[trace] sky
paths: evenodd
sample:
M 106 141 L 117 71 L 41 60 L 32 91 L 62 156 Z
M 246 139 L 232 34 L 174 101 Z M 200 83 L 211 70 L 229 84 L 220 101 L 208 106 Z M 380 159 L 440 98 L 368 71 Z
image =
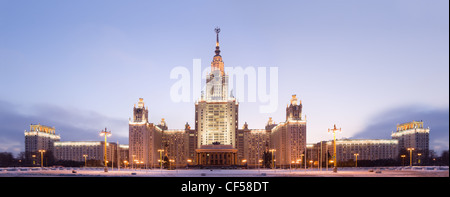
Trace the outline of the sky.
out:
M 239 128 L 247 121 L 250 129 L 263 129 L 270 116 L 276 122 L 285 122 L 285 107 L 294 93 L 302 101 L 303 114 L 307 116 L 307 143 L 333 139 L 327 130 L 335 124 L 343 130 L 337 138 L 368 138 L 389 139 L 397 124 L 422 119 L 425 127 L 430 127 L 430 148 L 436 151 L 449 150 L 449 2 L 445 0 L 423 1 L 419 0 L 317 1 L 121 1 L 18 1 L 0 0 L 0 150 L 17 153 L 24 150 L 24 132 L 32 124 L 54 125 L 62 141 L 102 140 L 98 133 L 106 127 L 114 133 L 109 140 L 128 145 L 128 121 L 139 98 L 143 98 L 149 109 L 149 121 L 157 124 L 164 117 L 170 129 L 183 129 L 187 121 L 193 128 L 195 100 L 191 97 L 200 94 L 190 89 L 191 98 L 186 102 L 174 102 L 169 92 L 177 81 L 169 76 L 175 67 L 187 68 L 193 80 L 193 59 L 201 59 L 201 70 L 209 69 L 215 50 L 215 27 L 220 27 L 220 51 L 226 67 L 259 68 L 278 67 L 277 109 L 269 113 L 261 113 L 258 107 L 268 104 L 263 100 L 249 101 L 249 95 L 239 96 Z

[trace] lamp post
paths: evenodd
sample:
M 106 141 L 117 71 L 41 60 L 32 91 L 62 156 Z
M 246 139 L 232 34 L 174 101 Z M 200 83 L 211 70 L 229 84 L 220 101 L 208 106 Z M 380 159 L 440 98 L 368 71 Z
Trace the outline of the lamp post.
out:
M 420 158 L 422 154 L 420 153 L 416 154 L 418 155 L 418 163 L 420 167 L 420 162 L 421 164 Z
M 36 163 L 36 158 L 35 160 L 36 156 L 34 153 L 32 156 L 33 163 L 33 167 Z
M 162 171 L 162 152 L 164 152 L 164 150 L 162 149 L 158 149 L 158 151 L 160 154 L 160 168 Z
M 353 155 L 357 158 L 356 159 L 355 167 L 357 167 L 357 159 L 359 155 L 360 154 L 356 153 Z
M 47 150 L 39 150 L 39 151 L 41 154 L 41 169 L 43 166 L 43 153 L 47 152 L 45 151 Z
M 337 131 L 341 132 L 341 128 L 337 129 L 335 124 L 334 123 L 334 128 L 332 129 L 328 129 L 328 132 L 332 132 L 333 134 L 333 143 L 334 141 L 333 150 L 333 159 L 334 161 L 333 160 L 334 165 L 333 172 L 337 172 L 337 167 L 336 150 L 336 133 Z
M 263 161 L 264 160 L 260 159 L 258 161 L 258 169 L 259 171 L 257 172 L 260 172 L 260 167 Z
M 413 152 L 414 148 L 407 148 L 408 151 L 410 151 L 410 167 L 412 167 L 412 150 Z
M 300 170 L 302 166 L 302 159 L 306 160 L 306 158 L 302 158 L 306 155 L 302 154 L 299 156 L 301 156 L 300 160 L 299 164 L 300 162 Z M 305 165 L 305 171 L 306 169 L 306 163 Z
M 191 166 L 192 160 L 193 159 L 187 159 L 187 164 L 188 162 L 187 166 L 188 168 L 190 164 Z
M 268 150 L 273 153 L 271 155 L 272 157 L 272 168 L 274 169 L 275 168 L 274 163 L 274 158 L 273 160 L 274 154 L 275 151 L 276 153 L 276 149 L 272 149 Z
M 87 154 L 83 154 L 83 155 L 85 162 L 85 169 L 87 165 L 86 159 L 88 155 Z
M 111 131 L 108 132 L 106 126 L 104 131 L 103 129 L 100 133 L 100 136 L 104 136 L 105 141 L 104 146 L 104 159 L 105 163 L 104 172 L 108 172 L 107 163 L 107 137 L 110 137 L 111 135 Z
M 172 159 L 169 159 L 169 170 L 172 170 L 172 163 L 173 163 L 176 161 Z
M 401 155 L 402 161 L 402 166 L 404 166 L 404 160 L 406 156 L 407 155 Z
M 133 160 L 134 164 L 134 166 L 135 172 L 137 170 L 139 162 L 139 160 L 135 160 L 137 159 Z

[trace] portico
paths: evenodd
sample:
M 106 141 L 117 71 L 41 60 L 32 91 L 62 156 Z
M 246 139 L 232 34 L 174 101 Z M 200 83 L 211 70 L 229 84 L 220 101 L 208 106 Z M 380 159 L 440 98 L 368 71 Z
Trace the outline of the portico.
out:
M 206 166 L 228 166 L 237 165 L 237 152 L 238 150 L 234 148 L 230 145 L 202 145 L 201 148 L 197 149 L 196 150 L 197 157 L 196 162 L 197 160 L 197 165 Z

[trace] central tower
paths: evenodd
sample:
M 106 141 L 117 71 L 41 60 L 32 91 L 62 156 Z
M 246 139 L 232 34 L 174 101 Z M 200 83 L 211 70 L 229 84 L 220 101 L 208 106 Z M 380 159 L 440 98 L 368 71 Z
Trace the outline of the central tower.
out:
M 206 75 L 206 82 L 205 95 L 203 92 L 200 99 L 196 103 L 196 115 L 195 113 L 197 136 L 197 147 L 201 147 L 203 145 L 211 145 L 216 144 L 225 145 L 230 145 L 235 149 L 236 142 L 235 137 L 238 124 L 238 104 L 235 98 L 228 95 L 228 75 L 224 71 L 224 63 L 220 54 L 219 35 L 220 29 L 215 27 L 216 39 L 216 46 L 215 55 L 211 64 L 211 72 Z
M 216 46 L 215 55 L 211 64 L 211 71 L 206 77 L 206 101 L 228 101 L 228 75 L 224 71 L 224 63 L 220 54 L 219 37 L 220 28 L 215 28 L 216 36 Z

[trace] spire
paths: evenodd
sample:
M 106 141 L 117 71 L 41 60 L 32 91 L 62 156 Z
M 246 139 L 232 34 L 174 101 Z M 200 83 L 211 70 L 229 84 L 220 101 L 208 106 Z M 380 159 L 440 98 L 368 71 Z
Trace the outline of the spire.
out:
M 214 31 L 216 32 L 216 51 L 215 49 L 216 56 L 220 56 L 219 42 L 219 38 L 220 28 L 218 27 L 216 27 Z
M 221 52 L 219 48 L 219 36 L 220 28 L 218 27 L 216 27 L 214 31 L 216 32 L 216 46 L 215 55 L 211 64 L 211 69 L 212 73 L 214 70 L 220 70 L 220 74 L 223 76 L 225 74 L 224 71 L 224 64 L 221 56 L 220 53 Z
M 219 46 L 219 38 L 218 34 L 220 33 L 220 29 L 221 28 L 217 27 L 216 26 L 215 31 L 217 35 L 216 42 L 216 46 Z

